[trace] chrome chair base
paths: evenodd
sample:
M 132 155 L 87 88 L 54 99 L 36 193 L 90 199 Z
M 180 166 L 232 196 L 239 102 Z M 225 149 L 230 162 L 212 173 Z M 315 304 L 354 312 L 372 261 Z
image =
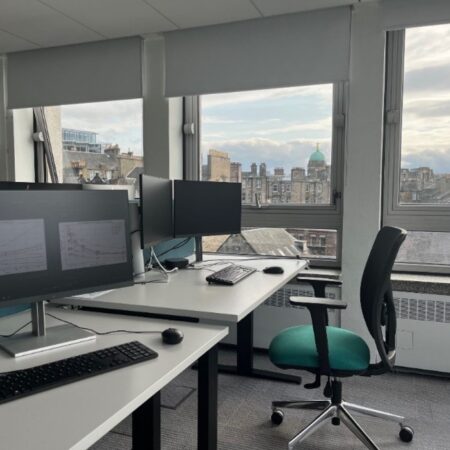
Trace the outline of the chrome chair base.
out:
M 405 418 L 401 416 L 361 406 L 343 401 L 335 402 L 328 400 L 322 400 L 318 401 L 276 401 L 272 403 L 272 421 L 274 421 L 274 414 L 280 414 L 278 424 L 282 422 L 283 414 L 279 408 L 315 410 L 323 410 L 321 414 L 317 417 L 291 440 L 288 445 L 288 450 L 293 450 L 295 446 L 320 428 L 328 419 L 332 419 L 333 424 L 338 425 L 342 423 L 369 449 L 374 450 L 379 450 L 379 448 L 366 433 L 350 413 L 350 411 L 361 414 L 396 422 L 400 425 L 401 431 L 407 429 L 407 433 L 414 431 L 409 427 L 405 427 L 403 423 Z

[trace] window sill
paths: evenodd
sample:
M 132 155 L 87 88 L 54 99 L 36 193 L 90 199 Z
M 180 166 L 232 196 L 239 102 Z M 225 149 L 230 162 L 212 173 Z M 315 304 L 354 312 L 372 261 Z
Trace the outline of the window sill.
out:
M 300 276 L 302 275 L 321 278 L 319 277 L 322 277 L 327 278 L 335 280 L 339 280 L 341 277 L 341 271 L 337 269 L 331 269 L 314 267 L 312 268 L 308 268 L 301 272 Z
M 414 274 L 408 273 L 393 273 L 391 277 L 393 289 L 395 291 L 420 293 L 424 294 L 445 295 L 450 296 L 450 276 Z M 306 275 L 321 277 L 321 276 L 333 279 L 340 279 L 341 275 L 340 270 L 312 268 L 301 272 Z
M 407 273 L 393 273 L 391 278 L 394 291 L 410 292 L 419 293 L 439 295 L 450 295 L 450 276 L 417 274 Z

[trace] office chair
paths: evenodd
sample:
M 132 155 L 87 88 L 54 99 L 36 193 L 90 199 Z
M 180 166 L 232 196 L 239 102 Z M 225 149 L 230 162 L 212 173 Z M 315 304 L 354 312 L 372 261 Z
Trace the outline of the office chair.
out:
M 365 432 L 351 415 L 349 411 L 397 422 L 400 426 L 400 439 L 405 442 L 411 442 L 414 432 L 411 427 L 404 425 L 404 417 L 349 403 L 343 400 L 341 378 L 357 375 L 368 376 L 379 375 L 392 370 L 395 358 L 396 315 L 390 278 L 392 267 L 400 247 L 406 237 L 406 231 L 392 227 L 383 227 L 378 233 L 365 266 L 360 289 L 360 299 L 363 316 L 368 329 L 375 342 L 381 361 L 371 365 L 369 347 L 361 337 L 349 330 L 328 326 L 328 309 L 345 309 L 347 305 L 345 301 L 313 297 L 291 297 L 290 303 L 308 308 L 312 319 L 312 325 L 296 326 L 284 330 L 272 340 L 269 351 L 270 360 L 278 367 L 285 369 L 303 369 L 316 375 L 315 383 L 304 385 L 309 389 L 319 388 L 322 376 L 328 377 L 324 393 L 329 399 L 317 401 L 273 401 L 272 406 L 272 422 L 276 425 L 281 424 L 284 416 L 281 408 L 316 410 L 323 410 L 321 414 L 289 442 L 288 448 L 292 450 L 296 445 L 321 427 L 330 418 L 334 425 L 344 423 L 367 448 L 377 450 L 377 446 Z

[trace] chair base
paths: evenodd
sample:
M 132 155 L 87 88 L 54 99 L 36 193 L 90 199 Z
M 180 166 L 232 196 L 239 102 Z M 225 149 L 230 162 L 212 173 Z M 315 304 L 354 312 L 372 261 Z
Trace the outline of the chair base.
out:
M 379 448 L 366 433 L 350 413 L 350 411 L 357 413 L 395 422 L 400 426 L 400 438 L 407 443 L 411 441 L 414 433 L 412 429 L 404 424 L 405 417 L 345 402 L 341 397 L 341 382 L 337 381 L 332 381 L 333 394 L 331 400 L 309 401 L 278 401 L 272 402 L 272 421 L 276 424 L 281 424 L 283 418 L 283 414 L 280 408 L 315 410 L 322 410 L 321 414 L 315 418 L 312 422 L 295 436 L 291 440 L 288 445 L 288 450 L 293 450 L 296 445 L 305 439 L 316 431 L 330 419 L 334 425 L 339 425 L 342 423 L 369 449 L 374 450 L 379 450 Z

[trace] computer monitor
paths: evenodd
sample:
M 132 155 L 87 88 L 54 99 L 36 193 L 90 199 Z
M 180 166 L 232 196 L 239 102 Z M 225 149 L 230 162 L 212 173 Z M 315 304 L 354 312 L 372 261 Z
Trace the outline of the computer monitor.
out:
M 83 190 L 83 184 L 67 183 L 46 183 L 24 182 L 18 182 L 0 181 L 0 190 Z
M 187 181 L 175 180 L 174 185 L 174 237 L 200 236 L 230 234 L 236 234 L 241 232 L 241 183 L 194 181 Z
M 140 174 L 140 200 L 141 204 L 140 208 L 141 224 L 141 244 L 142 248 L 153 245 L 161 241 L 173 238 L 172 184 L 171 180 Z
M 26 303 L 32 303 L 33 312 L 37 312 L 35 305 L 46 300 L 104 290 L 133 284 L 132 260 L 130 251 L 128 199 L 126 191 L 80 191 L 40 190 L 22 191 L 0 190 L 0 307 Z M 5 339 L 1 345 L 14 355 L 40 350 L 37 340 L 26 343 L 18 338 Z M 45 337 L 44 347 L 60 346 L 68 336 L 54 332 Z M 15 350 L 8 349 L 9 344 L 16 346 Z M 78 334 L 70 329 L 69 336 Z

